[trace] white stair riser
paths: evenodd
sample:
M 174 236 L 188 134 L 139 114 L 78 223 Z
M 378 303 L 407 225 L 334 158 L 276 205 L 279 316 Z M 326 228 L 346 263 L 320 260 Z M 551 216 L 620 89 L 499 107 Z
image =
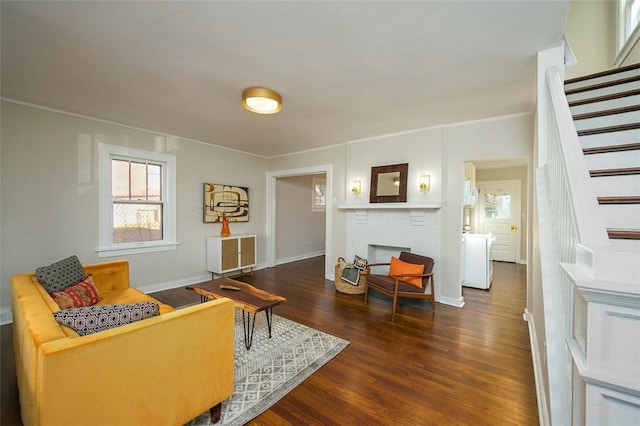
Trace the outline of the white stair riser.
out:
M 612 196 L 635 196 L 640 195 L 640 176 L 636 175 L 628 175 L 626 176 L 596 177 L 590 179 L 591 186 L 594 194 L 599 197 Z
M 636 150 L 634 151 L 627 151 L 607 153 L 599 154 L 585 155 L 585 161 L 588 170 L 596 170 L 618 168 L 640 167 L 640 150 Z M 636 178 L 640 181 L 640 175 Z
M 584 87 L 627 78 L 640 75 L 640 69 L 633 69 L 635 70 L 630 70 L 600 77 L 593 78 L 586 80 L 573 83 L 569 83 L 565 84 L 565 89 L 568 90 Z
M 574 106 L 570 108 L 572 114 L 575 115 L 606 110 L 630 106 L 636 105 L 640 105 L 640 95 L 633 96 L 628 96 L 599 102 L 595 102 L 582 105 Z
M 610 126 L 636 123 L 640 122 L 640 111 L 633 111 L 631 112 L 623 113 L 591 118 L 587 119 L 576 120 L 575 125 L 577 130 L 581 130 L 601 128 Z
M 613 94 L 640 88 L 640 81 L 633 81 L 633 82 L 617 85 L 612 86 L 594 90 L 590 90 L 573 94 L 567 95 L 567 98 L 569 102 L 576 100 L 581 100 L 601 96 Z
M 640 142 L 640 129 L 633 129 L 624 131 L 612 132 L 604 134 L 597 134 L 579 137 L 580 143 L 583 148 L 587 148 L 635 143 Z
M 625 229 L 640 229 L 640 204 L 631 204 L 627 205 L 600 205 L 600 211 L 603 222 L 606 228 Z

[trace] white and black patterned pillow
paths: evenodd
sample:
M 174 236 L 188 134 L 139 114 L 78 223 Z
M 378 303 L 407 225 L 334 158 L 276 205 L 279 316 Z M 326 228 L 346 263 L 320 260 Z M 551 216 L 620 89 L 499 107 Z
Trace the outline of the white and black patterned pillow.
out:
M 37 268 L 35 272 L 36 277 L 48 293 L 59 292 L 70 286 L 75 284 L 84 279 L 86 275 L 80 262 L 76 255 L 67 258 L 47 266 Z
M 152 302 L 141 302 L 132 304 L 102 305 L 96 305 L 88 307 L 71 308 L 58 311 L 52 314 L 57 322 L 72 328 L 80 335 L 83 336 L 134 322 L 159 315 L 159 304 Z

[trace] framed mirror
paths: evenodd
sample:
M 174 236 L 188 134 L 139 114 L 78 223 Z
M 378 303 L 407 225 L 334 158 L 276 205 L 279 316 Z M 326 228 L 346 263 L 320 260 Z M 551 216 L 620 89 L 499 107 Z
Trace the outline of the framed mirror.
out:
M 406 202 L 407 194 L 407 185 L 408 163 L 383 166 L 376 166 L 371 168 L 371 176 L 370 203 L 379 203 Z

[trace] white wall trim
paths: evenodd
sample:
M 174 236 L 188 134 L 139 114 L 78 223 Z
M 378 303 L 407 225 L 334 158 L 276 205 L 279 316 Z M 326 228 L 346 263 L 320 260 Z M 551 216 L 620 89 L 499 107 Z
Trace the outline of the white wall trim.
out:
M 266 251 L 267 259 L 266 263 L 267 267 L 276 267 L 276 181 L 278 178 L 319 174 L 324 173 L 326 176 L 326 191 L 325 195 L 326 203 L 325 226 L 325 280 L 334 274 L 333 270 L 334 266 L 329 260 L 333 258 L 332 251 L 332 219 L 333 215 L 332 176 L 332 170 L 333 166 L 330 164 L 320 165 L 284 170 L 266 172 Z
M 156 292 L 161 291 L 173 289 L 205 281 L 208 281 L 212 279 L 211 273 L 209 273 L 200 275 L 162 283 L 149 285 L 141 287 L 137 287 L 137 289 L 147 294 Z M 258 264 L 253 267 L 253 271 L 266 268 L 266 266 L 263 262 L 263 264 Z
M 0 325 L 3 325 L 13 323 L 12 310 L 10 307 L 3 307 L 5 308 L 0 308 Z
M 0 100 L 6 102 L 59 114 L 88 120 L 101 123 L 153 134 L 170 138 L 177 138 L 183 141 L 203 145 L 210 147 L 221 149 L 250 156 L 263 159 L 267 159 L 268 157 L 223 146 L 212 143 L 189 138 L 176 135 L 168 134 L 164 132 L 154 130 L 102 119 L 94 117 L 43 106 L 10 98 L 0 97 Z
M 461 297 L 457 299 L 455 298 L 445 297 L 440 295 L 438 298 L 437 302 L 440 303 L 456 307 L 461 308 L 465 305 L 464 299 L 465 298 Z
M 195 276 L 178 280 L 162 283 L 149 285 L 141 287 L 137 287 L 137 289 L 147 294 L 160 291 L 168 290 L 200 282 L 211 280 L 211 274 L 202 274 L 204 275 Z
M 447 124 L 440 124 L 393 133 L 375 136 L 367 138 L 351 140 L 344 143 L 348 144 L 354 144 L 393 137 L 441 128 L 444 129 L 449 128 L 490 122 L 526 116 L 531 116 L 535 113 L 531 112 L 524 112 L 506 115 L 459 122 Z
M 302 260 L 304 260 L 324 255 L 326 251 L 319 251 L 319 252 L 303 254 L 291 257 L 280 259 L 276 261 L 276 265 L 280 265 L 297 261 Z
M 545 374 L 542 364 L 541 355 L 543 353 L 537 343 L 538 342 L 534 318 L 526 308 L 524 311 L 523 318 L 528 324 L 532 357 L 534 372 L 534 378 L 536 385 L 536 392 L 539 416 L 539 424 L 542 426 L 546 426 L 551 425 L 549 417 L 549 411 L 546 405 L 546 398 L 542 397 L 545 391 L 540 375 Z
M 623 63 L 628 57 L 632 50 L 640 40 L 640 25 L 638 25 L 629 37 L 619 49 L 618 53 L 616 55 L 613 65 L 620 68 Z

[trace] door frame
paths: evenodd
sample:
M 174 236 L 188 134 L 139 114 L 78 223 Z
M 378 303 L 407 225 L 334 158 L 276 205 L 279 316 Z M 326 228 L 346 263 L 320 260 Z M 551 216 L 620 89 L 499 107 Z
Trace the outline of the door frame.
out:
M 498 184 L 503 182 L 516 183 L 517 191 L 519 195 L 519 206 L 518 204 L 519 217 L 514 221 L 517 225 L 517 230 L 515 233 L 514 243 L 515 247 L 515 256 L 514 263 L 517 264 L 521 263 L 521 243 L 522 221 L 522 179 L 502 179 L 498 180 L 476 181 L 476 186 L 479 187 L 481 183 Z M 481 194 L 479 190 L 478 201 L 478 209 L 476 209 L 476 218 L 477 228 L 480 229 L 480 218 L 481 212 L 479 207 Z
M 266 172 L 266 233 L 265 237 L 266 245 L 266 259 L 267 267 L 276 267 L 276 217 L 277 213 L 276 192 L 276 183 L 278 178 L 320 174 L 324 173 L 326 177 L 326 183 L 325 198 L 326 202 L 325 225 L 325 279 L 329 279 L 332 275 L 334 266 L 330 260 L 333 259 L 332 252 L 332 236 L 331 232 L 332 228 L 333 201 L 332 194 L 332 164 L 321 165 Z

